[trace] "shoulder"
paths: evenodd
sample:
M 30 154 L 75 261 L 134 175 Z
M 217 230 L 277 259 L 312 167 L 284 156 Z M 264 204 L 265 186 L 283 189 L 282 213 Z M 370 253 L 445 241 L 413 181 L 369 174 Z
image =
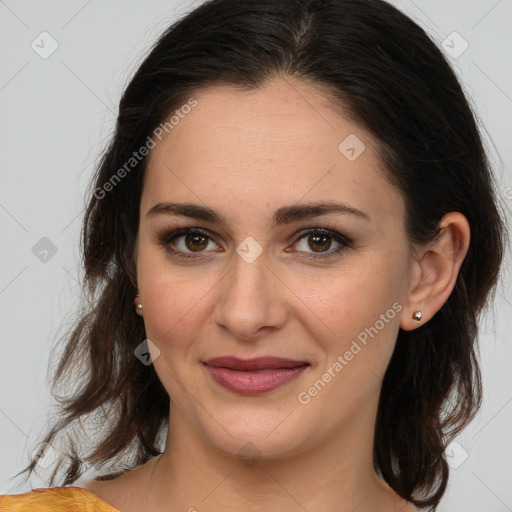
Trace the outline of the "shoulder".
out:
M 38 488 L 22 494 L 4 495 L 0 495 L 0 512 L 74 512 L 118 512 L 117 510 L 88 490 L 80 487 L 70 486 L 72 487 Z

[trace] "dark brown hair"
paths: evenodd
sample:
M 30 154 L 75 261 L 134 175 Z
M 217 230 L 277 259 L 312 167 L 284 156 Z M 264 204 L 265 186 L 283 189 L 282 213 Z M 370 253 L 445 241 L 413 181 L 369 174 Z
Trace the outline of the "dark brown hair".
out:
M 85 296 L 88 300 L 66 344 L 53 379 L 52 392 L 60 404 L 59 419 L 43 440 L 51 445 L 58 434 L 90 415 L 96 418 L 100 438 L 93 442 L 83 431 L 64 440 L 67 456 L 59 460 L 48 484 L 54 485 L 58 468 L 66 467 L 59 485 L 69 485 L 81 476 L 87 462 L 99 468 L 110 462 L 119 472 L 116 457 L 127 456 L 125 469 L 134 468 L 161 453 L 160 437 L 169 416 L 170 400 L 152 365 L 145 366 L 134 355 L 134 350 L 146 337 L 142 318 L 134 313 L 133 299 L 138 289 L 133 253 L 138 228 L 140 199 L 147 158 L 143 158 L 112 187 L 105 187 L 169 115 L 200 90 L 216 83 L 254 90 L 280 75 L 310 82 L 330 92 L 333 108 L 342 107 L 345 114 L 371 132 L 378 143 L 389 181 L 401 191 L 406 205 L 406 229 L 409 242 L 429 243 L 439 231 L 439 220 L 451 210 L 465 214 L 471 229 L 471 244 L 449 299 L 429 322 L 412 331 L 400 331 L 383 383 L 375 429 L 374 468 L 398 494 L 420 507 L 434 510 L 446 489 L 449 470 L 442 454 L 447 444 L 473 417 L 481 403 L 481 380 L 476 356 L 477 322 L 497 281 L 505 244 L 505 228 L 496 198 L 493 179 L 473 113 L 455 75 L 439 48 L 416 23 L 383 0 L 210 0 L 200 5 L 165 31 L 136 72 L 122 96 L 115 132 L 101 159 L 89 193 L 82 233 Z M 68 396 L 56 396 L 55 387 L 73 376 L 76 389 Z M 38 460 L 36 455 L 22 472 L 33 472 Z M 78 453 L 78 442 L 88 445 L 84 453 Z

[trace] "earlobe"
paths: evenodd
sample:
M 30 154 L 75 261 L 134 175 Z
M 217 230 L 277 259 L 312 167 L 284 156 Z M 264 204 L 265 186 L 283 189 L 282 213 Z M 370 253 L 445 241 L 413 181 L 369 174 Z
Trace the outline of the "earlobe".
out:
M 142 316 L 142 306 L 139 295 L 136 295 L 134 301 L 135 310 L 138 315 Z
M 470 238 L 470 229 L 469 224 L 465 216 L 458 212 L 450 212 L 442 218 L 440 224 L 441 230 L 437 237 L 422 249 L 419 257 L 413 264 L 411 286 L 400 321 L 400 328 L 407 331 L 413 330 L 426 322 L 436 314 L 448 299 L 455 286 L 460 268 L 469 248 Z M 421 315 L 419 324 L 416 314 L 420 310 Z

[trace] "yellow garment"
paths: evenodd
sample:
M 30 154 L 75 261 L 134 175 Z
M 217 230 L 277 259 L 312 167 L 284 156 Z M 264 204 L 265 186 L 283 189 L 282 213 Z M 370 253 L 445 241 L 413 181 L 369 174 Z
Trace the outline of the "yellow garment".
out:
M 44 488 L 38 488 L 23 494 L 5 495 L 0 495 L 0 512 L 120 512 L 102 500 L 90 491 L 79 487 L 70 486 L 68 487 Z

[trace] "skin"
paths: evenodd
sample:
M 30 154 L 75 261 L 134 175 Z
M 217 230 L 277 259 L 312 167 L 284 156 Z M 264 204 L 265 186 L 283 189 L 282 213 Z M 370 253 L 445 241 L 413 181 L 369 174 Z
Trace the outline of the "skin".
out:
M 393 351 L 399 329 L 412 330 L 427 322 L 448 299 L 469 244 L 470 232 L 466 218 L 455 211 L 442 218 L 443 233 L 435 244 L 419 247 L 408 244 L 404 228 L 405 208 L 401 194 L 384 178 L 383 165 L 371 134 L 334 109 L 320 86 L 279 76 L 263 88 L 243 92 L 230 86 L 209 87 L 193 95 L 198 104 L 151 150 L 140 207 L 140 225 L 135 253 L 140 299 L 147 336 L 161 351 L 152 364 L 172 400 L 165 453 L 142 466 L 108 482 L 93 481 L 84 486 L 121 511 L 294 511 L 408 511 L 417 509 L 400 498 L 374 473 L 372 459 L 374 425 L 382 379 Z M 270 355 L 310 362 L 310 367 L 294 381 L 261 396 L 245 396 L 227 390 L 215 383 L 201 362 L 221 354 L 247 358 Z M 306 405 L 298 402 L 298 394 L 308 390 L 367 327 L 373 326 L 396 303 L 402 307 L 368 342 Z M 272 228 L 272 214 L 280 207 L 319 201 L 340 201 L 365 213 L 369 218 L 333 213 Z M 228 226 L 166 214 L 147 217 L 148 210 L 158 202 L 188 202 L 212 208 L 226 218 Z M 328 228 L 350 238 L 354 245 L 331 257 L 314 261 L 304 258 L 322 251 L 308 244 L 314 234 L 296 236 L 301 229 Z M 174 240 L 174 248 L 200 256 L 191 262 L 171 255 L 158 241 L 159 234 L 186 227 L 202 228 L 210 235 L 199 248 L 182 236 Z M 365 144 L 365 150 L 351 162 L 337 146 L 351 133 Z M 251 264 L 235 251 L 249 235 L 262 247 L 262 252 Z M 249 440 L 257 458 L 247 460 L 240 456 Z M 332 252 L 340 245 L 332 237 L 322 244 Z M 411 315 L 419 309 L 424 314 L 420 325 Z

